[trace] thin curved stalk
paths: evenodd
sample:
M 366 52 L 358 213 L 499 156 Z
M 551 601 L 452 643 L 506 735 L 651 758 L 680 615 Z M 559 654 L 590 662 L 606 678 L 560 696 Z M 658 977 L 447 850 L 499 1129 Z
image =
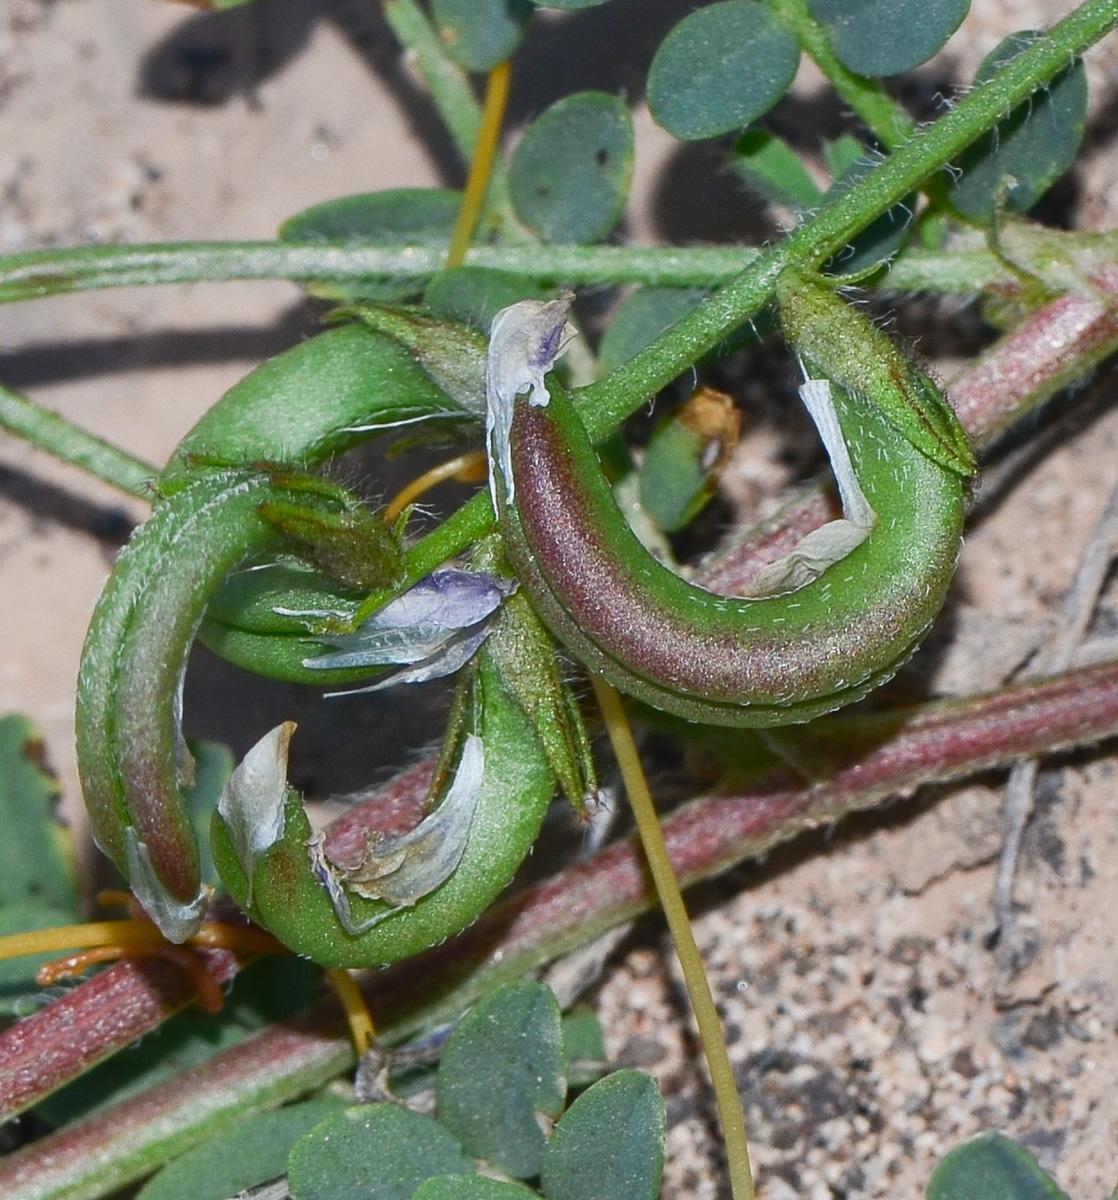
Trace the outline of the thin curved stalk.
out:
M 754 1200 L 754 1188 L 743 1112 L 713 995 L 671 861 L 634 738 L 619 695 L 615 689 L 595 674 L 591 679 L 614 754 L 620 768 L 639 833 L 642 849 L 667 923 L 693 1009 L 718 1108 L 734 1200 Z
M 159 469 L 144 461 L 81 429 L 67 420 L 41 407 L 12 389 L 0 384 L 0 427 L 26 440 L 60 460 L 75 466 L 128 494 L 146 499 L 151 499 L 153 481 L 159 476 Z

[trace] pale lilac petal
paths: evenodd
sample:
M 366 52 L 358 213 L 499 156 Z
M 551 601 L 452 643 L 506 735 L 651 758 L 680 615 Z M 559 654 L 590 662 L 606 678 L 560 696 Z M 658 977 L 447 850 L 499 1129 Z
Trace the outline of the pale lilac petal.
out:
M 490 462 L 489 478 L 494 510 L 497 511 L 496 465 L 504 479 L 507 502 L 513 503 L 514 491 L 509 445 L 514 404 L 517 396 L 527 391 L 529 403 L 543 407 L 551 398 L 543 379 L 575 331 L 567 320 L 567 313 L 574 298 L 571 292 L 551 301 L 522 301 L 498 312 L 491 325 L 486 374 L 486 444 Z

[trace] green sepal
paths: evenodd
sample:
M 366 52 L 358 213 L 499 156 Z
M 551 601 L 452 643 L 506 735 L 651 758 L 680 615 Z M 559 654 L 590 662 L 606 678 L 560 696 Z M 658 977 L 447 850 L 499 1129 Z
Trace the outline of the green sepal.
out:
M 834 290 L 790 269 L 781 275 L 776 289 L 785 339 L 802 361 L 810 377 L 825 378 L 873 403 L 896 430 L 931 461 L 967 479 L 978 469 L 964 430 L 940 390 L 894 343 L 866 317 L 838 297 Z
M 297 504 L 275 502 L 260 505 L 260 515 L 298 545 L 298 555 L 346 587 L 368 589 L 393 587 L 402 578 L 404 567 L 404 552 L 399 538 L 380 516 L 357 504 L 337 513 L 324 512 Z
M 364 681 L 378 676 L 383 668 L 357 668 L 326 671 L 306 667 L 305 661 L 319 656 L 324 650 L 323 633 L 351 632 L 357 614 L 368 592 L 346 588 L 302 562 L 276 561 L 226 575 L 211 599 L 197 637 L 213 652 L 238 667 L 269 678 L 321 687 Z
M 371 329 L 390 339 L 403 349 L 434 383 L 466 411 L 479 415 L 485 412 L 485 374 L 488 339 L 477 331 L 457 322 L 432 318 L 419 310 L 368 304 L 350 306 L 340 312 L 339 316 L 356 318 Z
M 539 739 L 548 762 L 564 794 L 577 813 L 584 815 L 587 803 L 597 793 L 597 782 L 590 742 L 577 700 L 563 678 L 563 666 L 556 649 L 556 644 L 524 593 L 517 592 L 506 600 L 488 642 L 488 649 L 500 673 L 503 684 L 525 713 Z
M 483 740 L 486 763 L 481 795 L 463 856 L 451 878 L 410 907 L 392 911 L 368 931 L 355 937 L 345 931 L 325 889 L 313 873 L 307 847 L 311 831 L 301 800 L 290 789 L 286 800 L 284 834 L 254 865 L 251 905 L 248 901 L 248 879 L 222 819 L 215 816 L 211 831 L 214 859 L 222 879 L 239 906 L 293 950 L 329 968 L 384 965 L 407 958 L 447 938 L 473 922 L 508 883 L 535 840 L 556 783 L 541 746 L 521 708 L 508 693 L 485 646 L 477 658 L 478 686 L 471 721 Z M 357 922 L 389 909 L 383 902 L 351 897 L 352 913 Z

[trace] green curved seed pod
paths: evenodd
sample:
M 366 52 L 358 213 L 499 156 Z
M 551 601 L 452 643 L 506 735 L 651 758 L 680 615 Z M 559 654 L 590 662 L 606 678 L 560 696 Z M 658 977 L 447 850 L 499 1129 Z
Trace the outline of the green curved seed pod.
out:
M 349 628 L 368 593 L 346 588 L 302 563 L 274 562 L 230 574 L 219 586 L 210 601 L 198 633 L 199 640 L 224 659 L 241 668 L 273 679 L 316 686 L 332 686 L 366 680 L 377 672 L 368 668 L 325 671 L 304 666 L 306 661 L 322 654 L 326 645 L 316 634 L 324 627 Z
M 965 479 L 974 475 L 977 466 L 966 436 L 945 398 L 929 377 L 915 367 L 892 340 L 833 290 L 795 271 L 785 270 L 778 281 L 777 291 L 782 329 L 787 342 L 815 373 L 873 404 L 889 423 L 928 458 Z
M 326 485 L 287 487 L 268 474 L 248 469 L 230 469 L 202 474 L 173 495 L 160 500 L 121 556 L 96 607 L 86 639 L 79 673 L 76 716 L 78 769 L 97 842 L 128 878 L 152 917 L 171 940 L 182 941 L 198 923 L 205 898 L 200 887 L 197 846 L 181 792 L 193 769 L 180 729 L 181 687 L 189 650 L 208 598 L 227 573 L 249 558 L 282 550 L 288 544 L 282 533 L 260 514 L 263 503 L 293 504 L 328 516 L 344 511 L 343 493 Z
M 321 333 L 269 360 L 236 384 L 198 421 L 175 450 L 161 480 L 165 486 L 190 476 L 193 458 L 215 459 L 222 463 L 289 462 L 304 468 L 320 464 L 379 432 L 434 419 L 464 420 L 474 416 L 441 389 L 408 349 L 380 333 L 361 324 L 350 324 Z
M 542 747 L 521 707 L 505 688 L 499 671 L 484 646 L 478 654 L 476 692 L 468 722 L 473 724 L 484 745 L 485 766 L 481 790 L 462 856 L 447 880 L 411 905 L 394 909 L 383 901 L 350 897 L 351 914 L 359 923 L 378 916 L 382 918 L 363 934 L 347 932 L 322 881 L 315 874 L 307 847 L 311 832 L 300 798 L 289 788 L 285 809 L 283 835 L 253 864 L 251 885 L 224 820 L 215 815 L 211 838 L 215 865 L 238 905 L 294 951 L 330 968 L 384 965 L 409 957 L 470 925 L 509 882 L 535 840 L 556 784 Z
M 784 595 L 755 599 L 730 599 L 707 593 L 669 572 L 639 544 L 616 505 L 585 430 L 568 398 L 549 380 L 553 394 L 546 408 L 517 402 L 511 430 L 511 464 L 516 483 L 516 506 L 500 505 L 507 556 L 546 623 L 577 657 L 624 692 L 686 719 L 721 725 L 770 726 L 807 720 L 854 701 L 890 677 L 916 646 L 942 604 L 956 564 L 962 529 L 964 476 L 918 450 L 879 405 L 858 394 L 834 388 L 838 418 L 860 483 L 878 519 L 864 542 L 807 586 Z

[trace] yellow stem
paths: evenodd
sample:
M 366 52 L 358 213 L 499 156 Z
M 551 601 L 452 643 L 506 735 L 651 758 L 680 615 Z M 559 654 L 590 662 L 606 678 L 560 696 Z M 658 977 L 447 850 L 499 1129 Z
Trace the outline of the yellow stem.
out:
M 723 1133 L 733 1200 L 755 1200 L 743 1114 L 717 1012 L 676 877 L 626 715 L 616 689 L 594 674 L 590 675 L 606 727 L 628 794 L 646 858 L 667 923 L 698 1025 L 700 1039 L 711 1077 Z
M 164 940 L 155 926 L 149 923 L 125 919 L 55 927 L 0 937 L 0 960 L 22 956 L 104 945 L 120 946 L 133 944 L 154 945 Z
M 450 459 L 425 472 L 401 489 L 385 509 L 384 517 L 387 522 L 393 522 L 406 507 L 434 486 L 449 479 L 456 479 L 463 482 L 475 482 L 486 478 L 487 458 L 483 451 L 471 451 Z
M 326 969 L 326 975 L 338 996 L 348 1023 L 358 1056 L 364 1055 L 370 1047 L 375 1037 L 375 1028 L 370 1011 L 361 992 L 348 971 L 341 969 Z
M 0 960 L 22 956 L 101 946 L 118 947 L 121 956 L 127 956 L 130 947 L 144 948 L 158 945 L 166 941 L 153 923 L 141 920 L 123 919 L 55 927 L 0 937 Z M 286 954 L 291 952 L 270 934 L 255 928 L 217 923 L 206 923 L 188 940 L 189 944 L 221 947 L 242 953 L 256 955 L 266 953 Z
M 488 74 L 485 99 L 477 142 L 468 175 L 462 203 L 452 236 L 446 262 L 447 269 L 459 266 L 463 263 L 477 225 L 486 195 L 493 162 L 496 154 L 510 87 L 512 65 L 506 60 L 494 67 Z

